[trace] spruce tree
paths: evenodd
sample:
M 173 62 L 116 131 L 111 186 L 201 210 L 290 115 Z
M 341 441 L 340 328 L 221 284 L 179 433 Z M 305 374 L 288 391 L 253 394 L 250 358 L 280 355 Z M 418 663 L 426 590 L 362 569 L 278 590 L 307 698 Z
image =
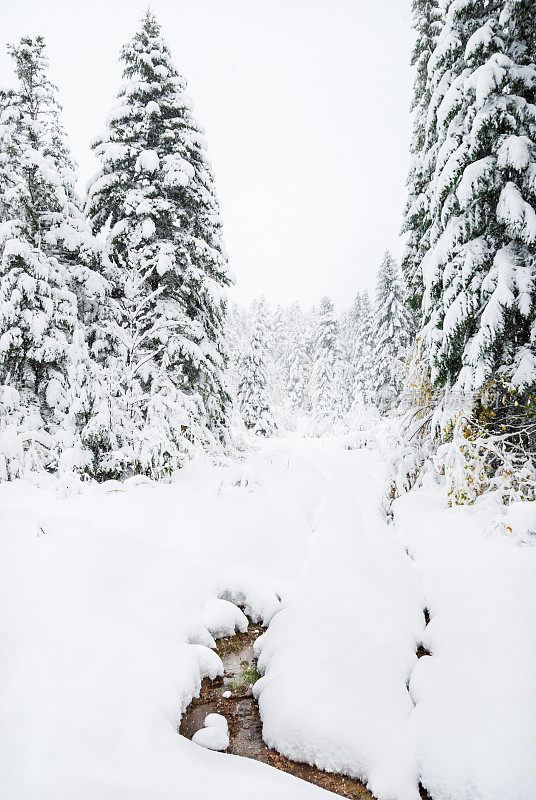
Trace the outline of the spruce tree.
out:
M 481 388 L 492 375 L 504 375 L 517 387 L 532 383 L 536 377 L 532 332 L 535 317 L 533 287 L 536 248 L 536 197 L 533 178 L 536 161 L 536 120 L 533 109 L 536 98 L 536 70 L 534 64 L 534 25 L 530 3 L 495 0 L 473 0 L 469 3 L 448 2 L 444 26 L 432 58 L 434 92 L 431 103 L 437 108 L 438 155 L 431 187 L 433 220 L 430 251 L 423 260 L 425 339 L 433 381 L 470 391 Z
M 22 408 L 31 409 L 32 426 L 43 430 L 48 444 L 42 447 L 43 463 L 52 468 L 57 466 L 58 449 L 73 449 L 78 430 L 66 431 L 69 391 L 69 360 L 74 329 L 81 321 L 79 311 L 89 312 L 96 299 L 104 294 L 105 286 L 93 269 L 100 256 L 84 218 L 74 189 L 75 175 L 60 117 L 61 110 L 56 98 L 56 88 L 48 78 L 48 65 L 43 38 L 24 38 L 9 50 L 14 62 L 17 88 L 2 95 L 0 181 L 2 190 L 0 240 L 1 265 L 0 276 L 0 383 L 17 392 Z
M 353 403 L 356 386 L 360 355 L 360 338 L 362 318 L 362 295 L 358 292 L 351 307 L 342 314 L 340 326 L 341 336 L 341 346 L 343 361 L 343 385 L 348 407 Z
M 275 432 L 276 426 L 272 411 L 273 400 L 269 380 L 269 350 L 267 346 L 268 330 L 267 310 L 264 301 L 260 300 L 252 306 L 250 340 L 240 362 L 240 376 L 237 393 L 239 406 L 243 422 L 247 429 L 253 431 L 256 435 L 269 436 Z
M 374 319 L 367 291 L 357 294 L 353 304 L 345 316 L 341 327 L 343 332 L 344 368 L 344 388 L 347 399 L 348 409 L 356 401 L 359 407 L 362 403 L 368 404 L 372 402 L 374 396 L 373 385 Z
M 311 366 L 308 350 L 307 331 L 306 321 L 298 305 L 294 305 L 291 309 L 291 314 L 288 327 L 290 333 L 286 358 L 286 394 L 291 408 L 294 412 L 310 410 L 310 397 L 309 390 Z
M 232 398 L 236 400 L 239 377 L 239 365 L 249 341 L 249 328 L 247 316 L 244 309 L 235 303 L 230 303 L 227 312 L 225 319 L 225 335 L 229 352 L 228 369 L 228 374 L 229 390 Z
M 405 294 L 400 271 L 391 254 L 386 250 L 378 272 L 376 295 L 375 319 L 376 325 L 373 358 L 373 381 L 376 398 L 380 405 L 387 408 L 394 402 L 402 386 L 404 363 L 410 342 L 412 322 L 405 304 Z
M 362 398 L 364 403 L 368 404 L 372 403 L 374 396 L 374 351 L 375 347 L 374 332 L 374 319 L 368 292 L 364 291 L 360 299 L 359 322 L 354 345 L 353 366 L 353 378 L 352 399 Z
M 431 83 L 429 73 L 429 62 L 441 29 L 441 17 L 437 0 L 413 0 L 413 27 L 417 33 L 411 63 L 415 70 L 412 105 L 413 131 L 411 146 L 411 163 L 407 182 L 408 194 L 404 217 L 403 232 L 408 234 L 402 262 L 402 267 L 407 287 L 407 301 L 414 313 L 420 315 L 423 292 L 423 282 L 421 263 L 429 245 L 431 223 L 429 186 L 435 163 L 436 149 L 435 109 L 431 104 Z
M 290 321 L 289 310 L 278 304 L 274 310 L 270 312 L 268 321 L 269 329 L 267 344 L 271 354 L 271 362 L 272 368 L 270 378 L 272 382 L 274 402 L 278 405 L 283 405 L 288 377 L 290 340 Z
M 136 35 L 122 50 L 124 83 L 119 92 L 118 105 L 110 114 L 105 133 L 92 145 L 103 167 L 88 189 L 87 210 L 95 231 L 105 230 L 110 263 L 105 273 L 112 286 L 112 321 L 108 327 L 111 344 L 110 365 L 117 381 L 115 391 L 119 406 L 125 403 L 135 432 L 143 429 L 157 405 L 168 420 L 161 422 L 165 430 L 185 433 L 184 441 L 168 442 L 174 453 L 188 440 L 198 439 L 205 443 L 225 437 L 229 399 L 224 376 L 227 358 L 223 334 L 225 307 L 224 289 L 231 281 L 222 239 L 222 229 L 211 166 L 208 160 L 201 128 L 194 120 L 184 78 L 178 73 L 154 15 L 148 10 Z M 166 462 L 176 467 L 176 459 L 167 453 Z M 146 469 L 136 458 L 131 469 Z M 159 391 L 165 392 L 160 403 L 155 400 Z
M 313 427 L 318 435 L 330 431 L 340 420 L 344 411 L 343 365 L 341 351 L 340 331 L 333 303 L 326 295 L 320 303 L 314 345 L 312 384 L 312 403 Z

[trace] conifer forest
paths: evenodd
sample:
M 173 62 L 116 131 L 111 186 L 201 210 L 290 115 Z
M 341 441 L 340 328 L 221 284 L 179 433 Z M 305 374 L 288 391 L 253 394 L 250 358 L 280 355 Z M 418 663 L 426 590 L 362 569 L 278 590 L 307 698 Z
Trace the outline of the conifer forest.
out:
M 150 7 L 78 2 L 69 7 L 25 0 L 0 14 L 11 37 L 0 59 L 0 795 L 6 800 L 316 800 L 337 796 L 369 800 L 536 800 L 536 0 L 290 0 L 267 5 L 258 0 L 159 0 Z M 78 119 L 84 100 L 104 113 Z M 368 66 L 348 73 L 345 58 Z

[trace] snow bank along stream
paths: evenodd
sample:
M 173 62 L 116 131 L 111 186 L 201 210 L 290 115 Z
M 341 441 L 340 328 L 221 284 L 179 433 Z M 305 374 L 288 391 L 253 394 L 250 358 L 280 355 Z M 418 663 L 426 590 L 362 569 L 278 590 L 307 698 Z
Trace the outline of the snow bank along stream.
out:
M 259 676 L 256 666 L 257 662 L 254 651 L 254 643 L 264 629 L 260 626 L 251 623 L 247 631 L 219 640 L 217 651 L 223 662 L 224 674 L 211 681 L 208 677 L 203 681 L 200 694 L 188 707 L 181 720 L 180 734 L 194 740 L 199 731 L 204 729 L 206 719 L 215 713 L 223 716 L 227 721 L 229 728 L 229 740 L 223 748 L 228 753 L 258 760 L 340 795 L 357 800 L 373 800 L 373 796 L 361 783 L 345 776 L 324 772 L 308 764 L 295 762 L 282 756 L 276 751 L 268 748 L 262 739 L 262 724 L 257 704 L 252 693 L 253 684 Z

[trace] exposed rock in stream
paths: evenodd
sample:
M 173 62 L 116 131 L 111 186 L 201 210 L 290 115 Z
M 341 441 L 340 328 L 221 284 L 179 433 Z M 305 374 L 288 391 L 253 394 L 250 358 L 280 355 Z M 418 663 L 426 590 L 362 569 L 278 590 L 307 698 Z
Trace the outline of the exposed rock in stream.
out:
M 360 800 L 374 800 L 374 796 L 363 784 L 346 776 L 325 772 L 307 764 L 291 761 L 265 745 L 262 738 L 262 725 L 257 704 L 252 693 L 252 684 L 259 678 L 253 646 L 255 640 L 264 631 L 260 625 L 250 624 L 247 632 L 219 640 L 217 652 L 223 660 L 225 675 L 214 680 L 205 679 L 202 684 L 200 696 L 192 701 L 182 718 L 179 733 L 190 739 L 204 724 L 205 717 L 211 713 L 223 714 L 228 721 L 230 742 L 227 752 L 258 760 L 320 786 L 344 797 Z
M 431 652 L 421 644 L 417 648 L 416 652 L 417 658 L 421 658 L 424 656 L 430 656 Z

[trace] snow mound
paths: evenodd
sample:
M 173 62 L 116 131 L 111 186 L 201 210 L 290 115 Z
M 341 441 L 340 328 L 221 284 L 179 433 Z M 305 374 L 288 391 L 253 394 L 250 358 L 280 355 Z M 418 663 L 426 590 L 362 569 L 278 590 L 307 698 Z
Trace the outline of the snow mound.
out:
M 203 606 L 202 611 L 202 618 L 210 634 L 215 638 L 219 638 L 233 635 L 236 630 L 245 633 L 248 627 L 248 620 L 244 613 L 234 604 L 228 601 L 213 597 L 208 599 Z
M 406 685 L 416 660 L 415 650 L 424 626 L 422 590 L 413 566 L 390 526 L 383 520 L 378 504 L 379 482 L 373 473 L 381 471 L 378 457 L 364 451 L 339 451 L 335 465 L 326 450 L 321 467 L 333 486 L 325 494 L 315 524 L 314 538 L 303 576 L 265 633 L 256 642 L 259 669 L 263 675 L 252 690 L 258 698 L 265 742 L 287 757 L 311 764 L 327 771 L 342 773 L 365 782 L 379 800 L 419 800 L 417 767 L 411 729 L 412 702 Z M 359 493 L 359 506 L 351 499 L 357 489 Z
M 192 738 L 192 741 L 199 745 L 208 749 L 219 751 L 226 750 L 229 745 L 229 741 L 228 726 L 226 718 L 222 715 L 215 713 L 211 713 L 205 718 L 204 727 L 196 732 Z
M 221 594 L 222 598 L 234 604 L 242 606 L 246 615 L 254 622 L 261 622 L 264 626 L 268 625 L 274 614 L 282 608 L 278 597 L 263 579 L 262 574 L 258 573 L 253 579 L 248 580 L 240 576 L 233 581 L 229 581 L 230 588 L 226 588 Z
M 139 155 L 136 161 L 136 171 L 152 173 L 158 170 L 159 166 L 159 157 L 157 152 L 153 150 L 144 150 Z

